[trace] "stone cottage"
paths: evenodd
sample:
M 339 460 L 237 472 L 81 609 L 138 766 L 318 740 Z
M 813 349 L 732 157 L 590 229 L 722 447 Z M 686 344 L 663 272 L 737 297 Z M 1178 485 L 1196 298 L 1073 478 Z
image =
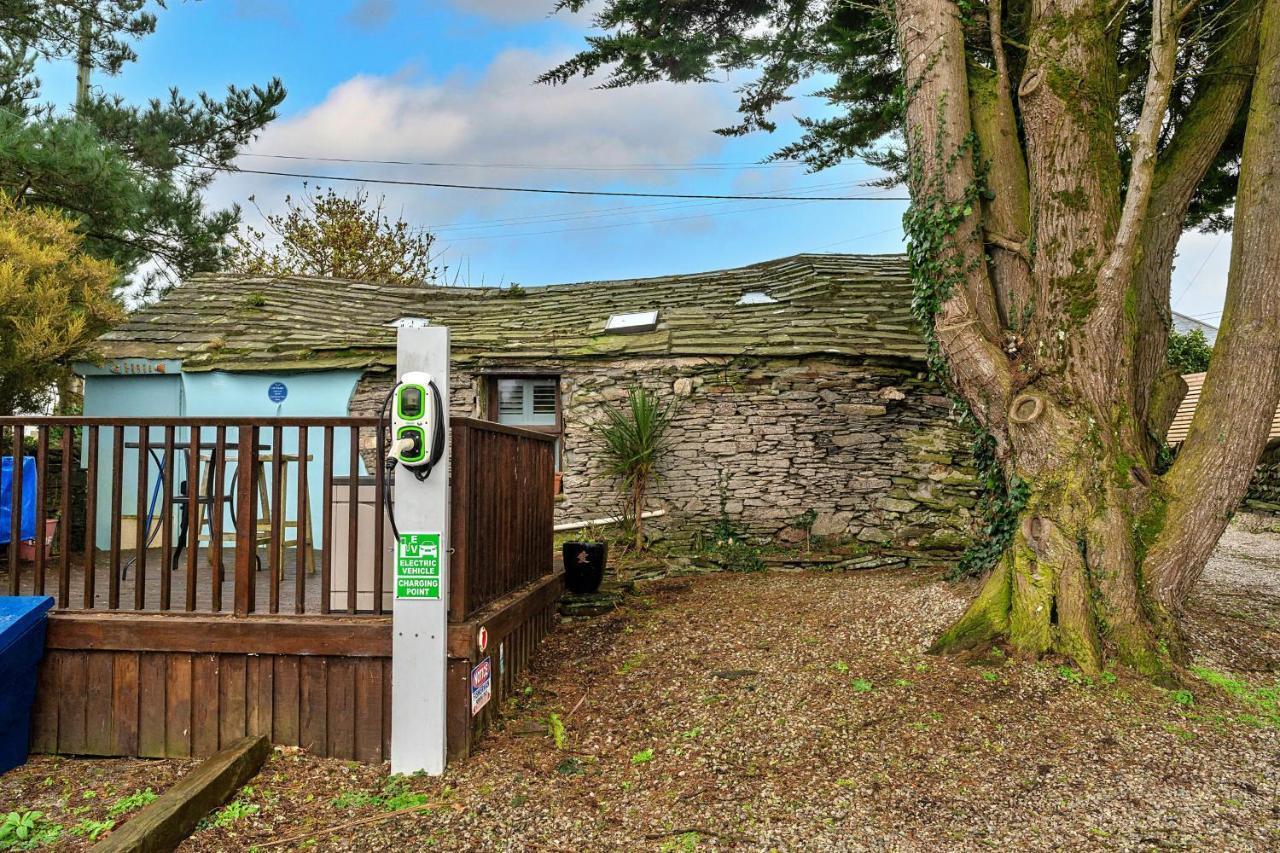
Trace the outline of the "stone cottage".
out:
M 667 511 L 654 525 L 675 533 L 694 534 L 725 513 L 737 526 L 763 536 L 798 539 L 797 517 L 815 516 L 812 533 L 881 544 L 954 550 L 968 535 L 976 493 L 964 437 L 954 424 L 949 402 L 926 374 L 923 343 L 910 318 L 911 288 L 902 256 L 801 255 L 729 270 L 652 278 L 519 288 L 410 288 L 330 279 L 195 277 L 102 338 L 106 362 L 86 371 L 86 413 L 108 413 L 112 400 L 127 399 L 132 414 L 182 414 L 213 411 L 228 415 L 375 413 L 393 379 L 395 324 L 400 317 L 421 317 L 451 327 L 453 347 L 452 411 L 556 433 L 561 484 L 558 521 L 584 520 L 615 514 L 620 503 L 616 486 L 602 471 L 593 428 L 607 406 L 619 406 L 632 386 L 646 387 L 678 405 L 672 452 L 650 508 Z M 273 406 L 245 389 L 273 382 L 307 383 L 307 409 Z M 126 383 L 160 375 L 177 390 L 147 394 Z M 142 410 L 154 396 L 163 410 Z

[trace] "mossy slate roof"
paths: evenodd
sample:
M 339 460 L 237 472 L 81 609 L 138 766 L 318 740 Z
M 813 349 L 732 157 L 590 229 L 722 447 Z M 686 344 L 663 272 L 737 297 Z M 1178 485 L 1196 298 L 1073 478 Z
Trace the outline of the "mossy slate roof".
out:
M 185 369 L 300 370 L 394 364 L 395 330 L 390 324 L 402 317 L 423 317 L 451 328 L 454 356 L 459 360 L 535 361 L 539 358 L 604 358 L 646 356 L 791 356 L 827 354 L 860 358 L 923 359 L 925 346 L 910 316 L 911 289 L 904 257 L 897 255 L 805 254 L 728 270 L 650 278 L 529 287 L 517 294 L 495 288 L 413 288 L 326 278 L 239 278 L 205 274 L 192 278 L 100 339 L 107 358 L 182 359 Z M 604 333 L 610 314 L 655 310 L 659 311 L 656 331 L 636 334 Z M 761 290 L 777 301 L 771 304 L 735 305 L 744 293 Z

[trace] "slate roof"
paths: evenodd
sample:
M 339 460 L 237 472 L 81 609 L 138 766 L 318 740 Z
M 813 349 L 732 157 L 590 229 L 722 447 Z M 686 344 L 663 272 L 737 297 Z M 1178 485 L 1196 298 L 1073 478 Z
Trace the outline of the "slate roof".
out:
M 195 276 L 100 339 L 106 358 L 182 359 L 183 369 L 300 370 L 394 364 L 395 329 L 389 324 L 402 317 L 423 317 L 451 328 L 454 354 L 457 359 L 530 360 L 549 357 L 600 358 L 657 355 L 792 356 L 818 354 L 917 360 L 925 356 L 923 341 L 910 318 L 911 289 L 904 257 L 896 255 L 805 254 L 728 270 L 652 278 L 529 287 L 515 293 L 497 288 L 411 288 L 323 278 L 238 278 L 215 275 Z M 604 333 L 609 314 L 658 309 L 658 328 L 641 334 Z M 766 291 L 776 303 L 735 306 L 746 292 Z
M 1182 376 L 1188 386 L 1188 391 L 1180 406 L 1166 438 L 1169 444 L 1178 444 L 1186 439 L 1196 409 L 1198 405 L 1206 373 L 1197 373 Z M 1280 440 L 1280 408 L 1278 408 L 1273 418 L 1268 438 L 1268 442 Z

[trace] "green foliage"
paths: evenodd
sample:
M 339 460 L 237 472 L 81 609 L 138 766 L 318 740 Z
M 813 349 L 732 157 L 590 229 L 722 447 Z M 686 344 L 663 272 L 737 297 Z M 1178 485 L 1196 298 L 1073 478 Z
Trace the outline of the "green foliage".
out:
M 29 810 L 20 812 L 10 812 L 0 820 L 0 851 L 33 849 L 54 843 L 61 836 L 62 829 L 60 825 L 49 822 L 40 811 Z
M 74 836 L 86 838 L 92 842 L 96 842 L 101 835 L 113 829 L 116 822 L 112 820 L 95 820 L 86 818 L 82 820 L 75 826 L 68 830 L 68 833 Z
M 1009 548 L 1016 532 L 1019 518 L 1030 496 L 1030 486 L 1015 473 L 1007 478 L 995 452 L 995 442 L 992 436 L 978 425 L 971 415 L 966 414 L 963 421 L 973 435 L 971 450 L 982 491 L 977 509 L 984 522 L 980 533 L 947 573 L 949 579 L 978 576 L 992 568 Z
M 332 188 L 320 193 L 306 191 L 300 199 L 285 195 L 286 214 L 264 214 L 265 230 L 247 226 L 233 236 L 226 267 L 243 275 L 268 276 L 300 275 L 348 279 L 409 286 L 436 284 L 440 274 L 433 251 L 435 236 L 417 230 L 401 217 L 393 222 L 383 209 L 384 198 L 372 204 L 368 192 L 362 190 L 349 197 L 339 196 Z
M 1208 371 L 1213 348 L 1208 342 L 1202 330 L 1194 329 L 1182 334 L 1171 329 L 1168 342 L 1167 363 L 1182 374 L 1198 373 Z
M 158 795 L 149 787 L 142 791 L 139 791 L 121 798 L 109 807 L 107 813 L 110 818 L 116 818 L 142 807 L 156 800 Z
M 59 208 L 79 219 L 87 251 L 116 265 L 126 276 L 152 260 L 171 278 L 220 267 L 224 242 L 239 220 L 238 208 L 206 211 L 201 195 L 214 179 L 275 115 L 286 93 L 278 79 L 248 89 L 230 86 L 222 100 L 202 92 L 190 99 L 174 90 L 139 107 L 89 84 L 91 75 L 114 76 L 137 57 L 132 44 L 154 31 L 157 19 L 144 0 L 99 0 L 92 5 L 31 0 L 0 0 L 0 188 L 30 204 Z M 77 64 L 87 84 L 66 113 L 42 102 L 36 64 Z
M 1260 720 L 1272 726 L 1280 727 L 1280 680 L 1268 687 L 1253 687 L 1238 679 L 1203 667 L 1193 667 L 1191 671 L 1198 677 L 1214 687 L 1224 691 L 1235 700 L 1249 707 Z
M 647 748 L 632 755 L 631 762 L 633 765 L 637 765 L 647 763 L 653 760 L 654 756 L 654 748 Z
M 862 693 L 870 692 L 875 688 L 871 681 L 861 678 L 855 678 L 850 681 L 850 686 L 855 692 Z
M 548 718 L 548 734 L 552 739 L 556 749 L 563 750 L 567 742 L 567 737 L 565 725 L 557 713 L 551 712 Z
M 622 490 L 626 517 L 634 535 L 634 546 L 638 551 L 644 548 L 643 517 L 645 500 L 649 487 L 660 479 L 662 466 L 670 446 L 669 433 L 676 411 L 674 402 L 662 403 L 655 394 L 638 386 L 628 390 L 627 406 L 621 410 L 611 407 L 604 408 L 605 421 L 594 429 L 602 444 L 602 457 L 606 473 L 618 480 Z
M 1057 673 L 1059 677 L 1071 684 L 1079 685 L 1085 683 L 1085 678 L 1082 673 L 1075 669 L 1065 665 L 1057 666 Z
M 236 799 L 229 803 L 221 809 L 215 812 L 211 820 L 211 824 L 216 827 L 225 828 L 245 818 L 256 814 L 261 809 L 258 805 L 248 803 L 241 799 Z
M 838 661 L 832 665 L 832 669 L 838 673 L 843 674 L 847 674 L 849 671 L 849 665 L 843 661 Z
M 1194 694 L 1189 690 L 1185 689 L 1179 689 L 1171 691 L 1170 696 L 1175 703 L 1184 707 L 1193 707 L 1195 704 Z
M 56 211 L 15 204 L 0 191 L 0 315 L 0 415 L 37 410 L 46 402 L 51 387 L 68 375 L 71 362 L 87 354 L 95 338 L 124 316 L 111 294 L 117 279 L 116 270 L 107 262 L 87 256 L 82 249 L 84 240 L 76 231 L 74 222 Z
M 696 850 L 700 839 L 698 832 L 691 830 L 682 833 L 675 837 L 667 840 L 663 842 L 659 849 L 663 853 L 689 853 Z
M 398 774 L 388 777 L 379 791 L 345 791 L 330 801 L 335 808 L 349 809 L 373 807 L 386 811 L 394 811 L 426 805 L 428 801 L 427 794 L 410 789 L 407 777 Z M 253 811 L 257 810 L 257 806 L 252 806 Z

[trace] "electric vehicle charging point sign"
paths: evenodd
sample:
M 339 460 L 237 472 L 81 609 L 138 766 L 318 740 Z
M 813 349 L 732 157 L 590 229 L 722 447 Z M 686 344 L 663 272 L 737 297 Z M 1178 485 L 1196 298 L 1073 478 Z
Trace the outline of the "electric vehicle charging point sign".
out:
M 397 543 L 395 566 L 395 599 L 439 600 L 441 596 L 441 534 L 437 532 L 421 532 L 417 533 L 401 532 Z

